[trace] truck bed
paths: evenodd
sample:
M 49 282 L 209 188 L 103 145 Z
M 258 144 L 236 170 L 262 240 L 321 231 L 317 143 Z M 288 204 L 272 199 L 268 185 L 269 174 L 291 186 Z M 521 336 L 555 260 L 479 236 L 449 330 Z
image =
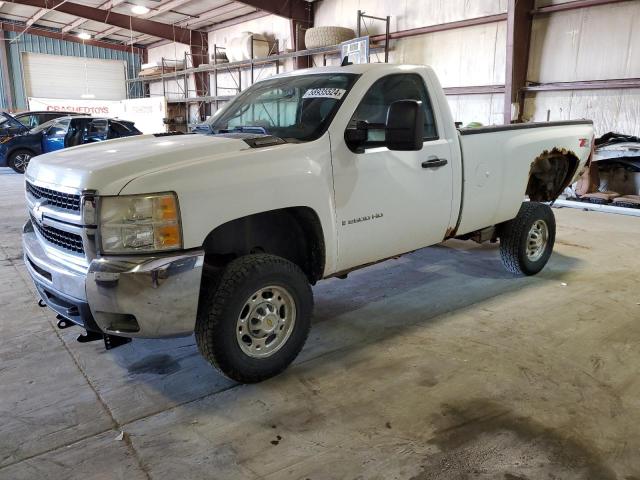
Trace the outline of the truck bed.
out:
M 528 181 L 533 163 L 542 154 L 556 150 L 566 152 L 576 157 L 578 161 L 570 174 L 573 178 L 586 163 L 590 155 L 593 138 L 593 129 L 591 120 L 567 121 L 503 125 L 474 128 L 464 128 L 458 130 L 462 160 L 462 176 L 463 180 L 462 197 L 456 234 L 460 235 L 503 222 L 515 217 L 522 201 L 525 197 Z
M 471 135 L 504 131 L 521 130 L 559 126 L 580 125 L 591 125 L 593 124 L 592 120 L 568 120 L 567 121 L 539 122 L 524 123 L 504 125 L 496 125 L 473 128 L 458 128 L 460 135 Z

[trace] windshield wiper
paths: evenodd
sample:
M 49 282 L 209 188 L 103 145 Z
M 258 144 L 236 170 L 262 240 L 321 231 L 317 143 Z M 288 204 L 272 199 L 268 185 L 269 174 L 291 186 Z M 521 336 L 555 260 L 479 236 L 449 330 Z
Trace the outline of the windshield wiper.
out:
M 217 133 L 236 133 L 238 132 L 245 133 L 268 134 L 265 128 L 260 126 L 254 126 L 249 125 L 245 126 L 236 126 L 231 129 L 219 129 Z

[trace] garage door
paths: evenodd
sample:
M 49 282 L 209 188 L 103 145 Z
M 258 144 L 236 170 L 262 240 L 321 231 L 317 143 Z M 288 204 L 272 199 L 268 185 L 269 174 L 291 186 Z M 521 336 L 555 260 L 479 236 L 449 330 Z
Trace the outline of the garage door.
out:
M 87 92 L 99 100 L 121 100 L 126 98 L 125 62 L 121 60 L 108 60 L 77 57 L 29 53 L 25 52 L 22 57 L 23 63 L 24 79 L 27 97 L 73 99 L 77 99 Z

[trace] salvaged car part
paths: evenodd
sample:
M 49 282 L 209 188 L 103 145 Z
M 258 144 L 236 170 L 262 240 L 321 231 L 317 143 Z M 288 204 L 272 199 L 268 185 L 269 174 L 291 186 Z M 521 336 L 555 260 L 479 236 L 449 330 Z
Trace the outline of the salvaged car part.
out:
M 323 26 L 319 27 L 314 27 L 306 30 L 305 35 L 305 47 L 310 49 L 329 46 L 337 45 L 345 41 L 355 38 L 355 32 L 350 28 L 331 26 Z

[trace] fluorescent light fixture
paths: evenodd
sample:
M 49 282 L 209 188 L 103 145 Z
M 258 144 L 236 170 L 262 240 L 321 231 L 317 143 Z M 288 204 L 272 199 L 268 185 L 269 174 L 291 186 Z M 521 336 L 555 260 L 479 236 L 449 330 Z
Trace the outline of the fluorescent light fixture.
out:
M 81 99 L 95 99 L 95 94 L 87 93 L 81 95 Z
M 139 15 L 143 15 L 149 12 L 151 10 L 145 6 L 141 5 L 135 5 L 131 7 L 132 14 L 133 13 Z
M 88 40 L 92 38 L 90 34 L 86 32 L 79 32 L 77 35 L 77 37 L 83 40 Z

